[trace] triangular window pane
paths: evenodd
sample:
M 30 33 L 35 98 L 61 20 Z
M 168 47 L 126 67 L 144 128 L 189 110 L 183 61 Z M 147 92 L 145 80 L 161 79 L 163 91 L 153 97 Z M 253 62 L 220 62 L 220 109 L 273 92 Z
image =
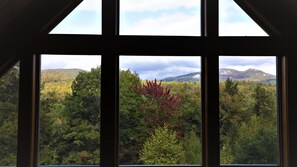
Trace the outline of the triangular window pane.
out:
M 267 36 L 269 35 L 243 11 L 234 1 L 235 0 L 219 0 L 219 36 Z
M 70 14 L 51 31 L 50 34 L 100 34 L 102 33 L 101 28 L 101 0 L 84 0 L 81 4 L 74 9 Z

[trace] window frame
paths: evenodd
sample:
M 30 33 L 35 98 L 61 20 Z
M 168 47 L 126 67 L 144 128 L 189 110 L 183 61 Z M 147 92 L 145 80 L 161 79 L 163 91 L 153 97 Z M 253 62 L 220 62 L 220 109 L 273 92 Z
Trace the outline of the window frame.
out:
M 38 154 L 39 104 L 40 64 L 40 54 L 101 55 L 102 82 L 101 87 L 102 104 L 101 108 L 101 140 L 100 156 L 101 162 L 100 166 L 105 167 L 115 167 L 119 166 L 118 162 L 119 100 L 119 56 L 124 55 L 177 56 L 181 55 L 190 56 L 201 56 L 201 76 L 202 122 L 202 153 L 203 161 L 202 166 L 209 167 L 217 167 L 221 166 L 228 167 L 248 166 L 249 167 L 289 167 L 288 153 L 289 144 L 288 146 L 287 104 L 287 99 L 286 95 L 287 87 L 287 76 L 286 65 L 287 61 L 280 41 L 274 37 L 218 37 L 218 0 L 201 0 L 201 36 L 194 37 L 172 36 L 119 36 L 119 0 L 102 0 L 102 35 L 73 35 L 51 34 L 43 37 L 38 45 L 24 54 L 20 58 L 21 69 L 20 80 L 20 101 L 17 164 L 18 167 L 36 167 Z M 277 75 L 278 81 L 277 86 L 279 122 L 279 164 L 270 166 L 264 165 L 220 165 L 219 136 L 219 55 L 237 55 L 268 56 L 275 55 L 277 58 Z

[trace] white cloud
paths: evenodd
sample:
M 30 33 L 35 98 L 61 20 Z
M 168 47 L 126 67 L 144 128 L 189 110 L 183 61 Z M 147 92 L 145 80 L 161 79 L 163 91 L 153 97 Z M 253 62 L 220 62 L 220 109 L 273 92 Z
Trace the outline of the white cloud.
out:
M 231 66 L 227 66 L 224 68 L 229 68 L 234 69 L 239 71 L 243 71 L 247 70 L 251 68 L 253 69 L 257 69 L 273 75 L 276 75 L 276 67 L 274 63 L 274 65 L 270 64 L 262 64 L 264 65 L 256 66 L 252 65 L 240 66 L 235 66 L 237 65 Z
M 192 36 L 196 36 L 200 35 L 200 19 L 199 14 L 197 14 L 191 15 L 180 12 L 175 12 L 177 13 L 169 13 L 163 14 L 159 17 L 153 18 L 153 17 L 141 19 L 137 21 L 133 22 L 133 24 L 127 25 L 127 23 L 121 23 L 121 27 L 120 32 L 121 35 L 179 35 Z
M 219 35 L 222 36 L 268 36 L 266 32 L 248 16 L 233 0 L 220 0 L 219 3 Z
M 121 0 L 120 3 L 120 8 L 121 12 L 154 12 L 162 10 L 169 10 L 176 9 L 182 7 L 187 8 L 191 8 L 195 7 L 199 8 L 200 6 L 200 0 Z
M 241 22 L 231 23 L 221 22 L 219 30 L 219 35 L 222 36 L 268 36 L 266 32 L 254 22 Z
M 102 33 L 101 22 L 101 13 L 102 12 L 97 9 L 99 0 L 87 0 L 85 1 L 84 1 L 74 10 L 55 27 L 50 33 L 51 34 L 100 34 Z
M 168 77 L 171 77 L 183 75 L 191 73 L 200 71 L 200 69 L 196 68 L 185 67 L 179 66 L 172 66 L 161 70 L 146 71 L 142 73 L 139 73 L 139 77 L 142 79 L 154 80 L 155 79 L 160 80 L 164 79 Z
M 250 68 L 257 69 L 273 75 L 276 75 L 276 57 L 272 56 L 265 57 L 263 56 L 221 56 L 220 59 L 220 68 L 229 68 L 237 70 L 242 71 L 246 70 Z
M 60 69 L 58 68 L 65 69 L 73 69 L 73 68 L 86 70 L 90 72 L 91 68 L 95 68 L 101 65 L 101 58 L 100 56 L 90 55 L 91 56 L 86 55 L 82 56 L 83 55 L 42 55 L 42 57 L 41 66 L 42 70 L 47 69 Z
M 148 80 L 159 79 L 157 80 L 163 79 L 167 77 L 177 76 L 200 71 L 200 57 L 196 56 L 121 56 L 120 59 L 120 69 L 125 70 L 129 69 L 133 72 L 134 72 L 138 73 L 141 79 L 150 79 Z
M 90 11 L 101 11 L 102 7 L 102 5 L 101 0 L 83 0 L 75 10 Z

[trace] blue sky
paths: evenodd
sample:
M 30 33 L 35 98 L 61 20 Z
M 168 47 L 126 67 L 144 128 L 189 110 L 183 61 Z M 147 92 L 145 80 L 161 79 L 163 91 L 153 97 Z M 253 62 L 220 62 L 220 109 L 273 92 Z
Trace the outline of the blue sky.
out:
M 120 0 L 120 35 L 165 35 L 200 36 L 200 0 Z M 101 0 L 85 0 L 58 25 L 51 33 L 66 34 L 102 34 L 101 27 Z M 219 34 L 222 36 L 267 36 L 267 34 L 246 14 L 243 11 L 233 0 L 219 0 Z
M 120 35 L 167 35 L 200 36 L 200 0 L 120 0 Z M 166 77 L 180 75 L 200 71 L 200 57 L 194 57 L 147 57 L 127 56 L 120 59 L 120 68 L 125 69 L 130 69 L 138 73 L 142 79 L 161 79 Z M 56 27 L 51 33 L 70 34 L 101 34 L 101 0 L 84 0 L 81 4 Z M 219 32 L 220 36 L 268 36 L 253 20 L 251 20 L 233 0 L 219 0 Z M 85 70 L 89 70 L 93 67 L 100 66 L 101 62 L 100 56 L 89 56 L 85 57 L 75 56 L 52 56 L 43 56 L 42 69 L 63 68 L 80 68 Z M 271 74 L 275 74 L 275 57 L 225 57 L 220 59 L 220 68 L 231 68 L 239 70 L 245 70 L 249 68 L 254 68 L 259 69 Z

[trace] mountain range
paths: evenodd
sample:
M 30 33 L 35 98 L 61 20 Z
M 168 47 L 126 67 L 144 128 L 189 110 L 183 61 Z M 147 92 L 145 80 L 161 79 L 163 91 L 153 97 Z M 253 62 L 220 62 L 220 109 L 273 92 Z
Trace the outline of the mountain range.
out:
M 276 81 L 276 76 L 271 74 L 269 74 L 257 69 L 253 69 L 251 68 L 247 70 L 243 71 L 240 71 L 232 69 L 226 68 L 221 68 L 223 69 L 219 69 L 219 80 L 222 81 L 223 81 L 229 78 L 235 80 L 244 80 L 260 82 L 267 83 L 275 83 Z M 185 75 L 181 75 L 162 79 L 164 81 L 170 82 L 172 81 L 176 81 L 180 82 L 185 81 L 183 82 L 192 81 L 200 81 L 201 77 L 201 76 L 200 72 L 193 72 L 195 73 L 190 73 Z
M 240 71 L 228 68 L 223 68 L 219 70 L 219 81 L 223 81 L 229 78 L 235 80 L 244 80 L 260 82 L 265 83 L 276 83 L 276 76 L 271 74 L 269 74 L 257 69 L 251 69 L 253 68 L 244 71 Z M 80 72 L 85 70 L 77 69 L 52 69 L 50 70 L 42 70 L 41 74 L 41 78 L 43 81 L 52 82 L 67 81 L 71 81 L 75 79 L 75 78 L 79 73 Z M 188 74 L 170 77 L 161 80 L 169 82 L 174 81 L 181 82 L 196 81 L 200 81 L 201 77 L 201 73 L 199 72 L 194 72 Z

